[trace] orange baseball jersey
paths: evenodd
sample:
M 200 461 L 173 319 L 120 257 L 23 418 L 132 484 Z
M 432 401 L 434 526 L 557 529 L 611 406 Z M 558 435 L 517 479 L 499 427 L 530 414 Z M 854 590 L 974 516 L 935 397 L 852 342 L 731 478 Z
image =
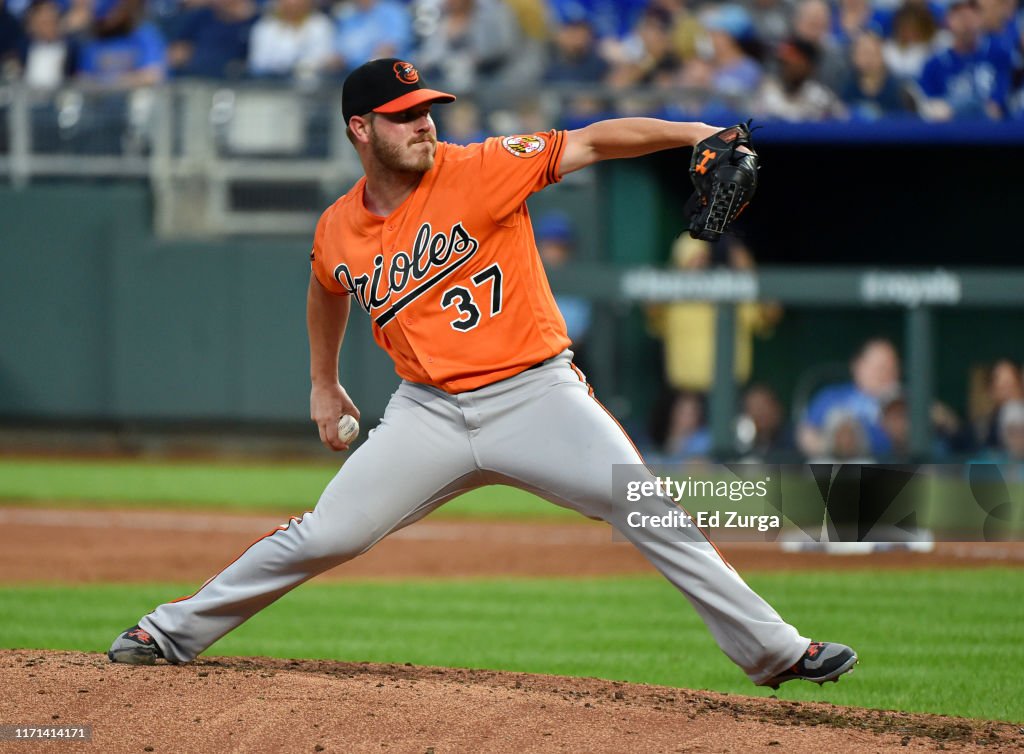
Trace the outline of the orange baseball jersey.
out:
M 364 205 L 365 177 L 323 213 L 316 230 L 311 258 L 313 271 L 321 285 L 333 294 L 353 296 L 370 317 L 375 341 L 392 357 L 399 377 L 454 393 L 475 389 L 516 374 L 566 349 L 570 342 L 540 261 L 525 200 L 529 195 L 560 179 L 559 167 L 567 136 L 564 130 L 497 138 L 466 146 L 439 143 L 434 164 L 408 198 L 387 218 L 372 214 Z

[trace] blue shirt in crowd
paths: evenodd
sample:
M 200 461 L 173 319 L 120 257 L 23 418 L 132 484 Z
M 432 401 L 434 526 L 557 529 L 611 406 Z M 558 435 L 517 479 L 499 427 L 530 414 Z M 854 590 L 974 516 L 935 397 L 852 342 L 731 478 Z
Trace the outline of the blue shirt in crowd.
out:
M 598 54 L 596 50 L 590 49 L 584 57 L 576 59 L 569 59 L 557 54 L 554 55 L 545 70 L 544 80 L 551 83 L 598 83 L 602 81 L 607 73 L 609 66 L 606 60 Z
M 335 47 L 348 68 L 353 68 L 378 56 L 375 51 L 382 45 L 389 45 L 392 49 L 392 56 L 402 58 L 409 56 L 412 39 L 408 9 L 403 4 L 389 0 L 382 0 L 365 9 L 349 3 L 339 13 Z
M 175 41 L 188 42 L 192 47 L 192 58 L 174 73 L 180 76 L 192 76 L 208 78 L 224 78 L 230 75 L 232 62 L 237 65 L 239 73 L 243 72 L 248 55 L 249 36 L 258 16 L 254 15 L 248 19 L 237 21 L 227 21 L 221 18 L 211 8 L 201 8 L 188 15 L 184 21 Z
M 984 103 L 991 100 L 1004 109 L 1010 84 L 1011 64 L 1010 57 L 1006 50 L 988 38 L 981 40 L 974 52 L 962 54 L 950 48 L 935 55 L 926 62 L 919 82 L 925 94 L 930 97 L 946 99 L 958 116 L 984 116 Z
M 891 75 L 887 75 L 884 83 L 880 90 L 871 94 L 867 93 L 861 86 L 859 78 L 855 74 L 849 76 L 839 92 L 841 98 L 850 108 L 851 117 L 856 120 L 871 121 L 890 115 L 906 111 L 902 88 L 898 81 Z
M 691 459 L 706 457 L 710 455 L 712 448 L 712 436 L 709 428 L 702 428 L 697 430 L 677 449 L 673 452 L 668 454 L 655 455 L 659 462 L 666 463 L 677 463 Z
M 829 414 L 838 410 L 853 414 L 861 423 L 867 436 L 872 454 L 883 457 L 892 451 L 892 443 L 880 425 L 880 404 L 878 399 L 863 392 L 853 382 L 826 387 L 816 393 L 806 409 L 804 420 L 818 431 L 823 431 Z
M 165 67 L 166 57 L 165 45 L 162 36 L 155 26 L 145 23 L 124 36 L 92 40 L 84 43 L 81 48 L 78 64 L 79 72 L 102 82 L 113 83 L 121 76 L 155 66 Z
M 1019 54 L 1019 41 L 1021 32 L 1024 25 L 1024 19 L 1020 14 L 1008 20 L 1001 30 L 986 34 L 984 37 L 990 40 L 996 45 L 1001 47 L 1012 55 Z
M 648 0 L 549 0 L 548 4 L 556 20 L 561 23 L 588 20 L 598 37 L 625 37 L 633 28 L 640 15 L 648 5 Z
M 749 57 L 743 57 L 737 61 L 727 66 L 721 67 L 713 74 L 712 87 L 716 93 L 727 96 L 732 95 L 748 95 L 754 92 L 760 83 L 762 75 L 761 67 Z

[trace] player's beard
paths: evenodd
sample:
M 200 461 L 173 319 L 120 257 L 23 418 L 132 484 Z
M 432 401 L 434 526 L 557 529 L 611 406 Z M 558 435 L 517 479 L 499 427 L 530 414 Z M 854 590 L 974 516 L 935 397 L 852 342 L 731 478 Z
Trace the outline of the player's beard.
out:
M 433 167 L 437 145 L 436 138 L 431 134 L 422 137 L 404 147 L 387 141 L 379 137 L 375 130 L 370 130 L 371 145 L 376 159 L 385 167 L 393 171 L 403 173 L 424 173 Z M 415 145 L 423 142 L 429 143 L 429 150 Z

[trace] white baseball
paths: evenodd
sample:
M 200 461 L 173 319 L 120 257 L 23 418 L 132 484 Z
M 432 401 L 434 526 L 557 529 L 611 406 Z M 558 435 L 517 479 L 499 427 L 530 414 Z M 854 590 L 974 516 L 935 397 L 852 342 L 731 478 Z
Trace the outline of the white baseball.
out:
M 351 415 L 343 415 L 338 422 L 338 433 L 340 441 L 347 444 L 355 440 L 359 433 L 359 425 L 357 420 Z

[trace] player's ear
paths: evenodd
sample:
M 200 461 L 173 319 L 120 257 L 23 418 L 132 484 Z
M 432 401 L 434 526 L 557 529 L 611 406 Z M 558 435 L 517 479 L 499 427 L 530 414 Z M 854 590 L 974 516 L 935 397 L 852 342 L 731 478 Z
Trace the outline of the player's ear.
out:
M 370 139 L 370 130 L 372 126 L 372 113 L 365 116 L 354 116 L 350 118 L 347 130 L 350 140 L 354 144 L 358 142 L 369 143 Z

